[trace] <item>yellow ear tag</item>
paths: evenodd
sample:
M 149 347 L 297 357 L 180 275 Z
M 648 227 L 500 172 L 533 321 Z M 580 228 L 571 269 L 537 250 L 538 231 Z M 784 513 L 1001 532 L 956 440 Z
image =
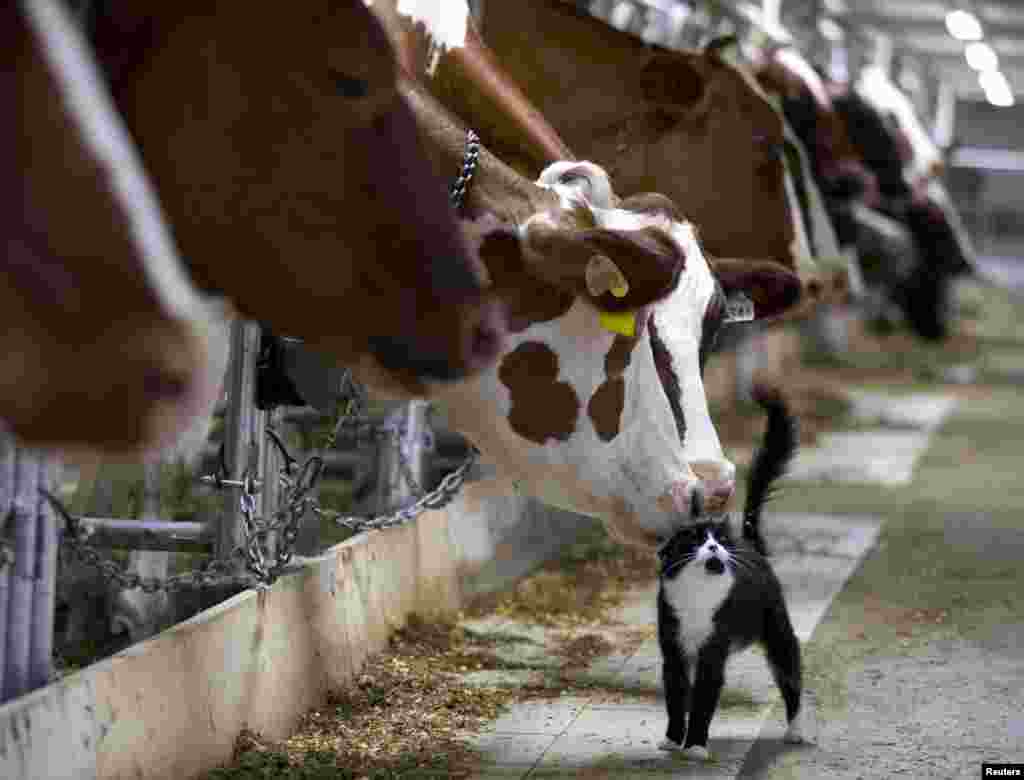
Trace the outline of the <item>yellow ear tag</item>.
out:
M 636 329 L 635 314 L 631 312 L 615 313 L 599 312 L 599 319 L 601 326 L 608 331 L 630 337 L 635 337 Z
M 629 289 L 627 284 L 623 284 L 618 286 L 610 288 L 610 291 L 614 297 L 622 299 L 628 292 Z

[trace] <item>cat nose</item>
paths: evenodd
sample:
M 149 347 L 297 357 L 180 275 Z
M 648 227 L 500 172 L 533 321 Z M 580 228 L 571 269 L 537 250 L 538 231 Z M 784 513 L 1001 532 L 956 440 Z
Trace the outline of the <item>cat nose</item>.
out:
M 717 551 L 718 548 L 716 544 L 712 544 L 708 546 L 708 550 L 713 553 Z

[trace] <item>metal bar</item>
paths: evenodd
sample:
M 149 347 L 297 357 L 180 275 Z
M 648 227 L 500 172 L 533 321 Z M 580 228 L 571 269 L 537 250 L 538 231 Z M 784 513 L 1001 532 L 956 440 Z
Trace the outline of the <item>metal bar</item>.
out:
M 232 324 L 231 343 L 231 357 L 227 375 L 228 406 L 224 427 L 225 461 L 228 479 L 241 480 L 248 470 L 251 476 L 259 478 L 260 453 L 264 428 L 264 415 L 255 406 L 256 365 L 260 344 L 260 329 L 259 324 L 238 319 Z M 243 521 L 239 506 L 239 492 L 235 490 L 225 491 L 223 510 L 215 543 L 215 551 L 218 558 L 226 561 L 244 541 Z
M 9 543 L 13 541 L 13 499 L 15 491 L 15 470 L 16 448 L 13 438 L 4 430 L 0 430 L 0 536 Z M 0 566 L 0 702 L 4 701 L 7 638 L 9 634 L 9 619 L 10 585 L 13 568 L 13 562 L 7 565 Z
M 57 563 L 59 539 L 58 528 L 58 519 L 52 506 L 41 494 L 37 494 L 35 512 L 37 519 L 36 560 L 36 573 L 33 590 L 31 623 L 32 629 L 28 675 L 28 689 L 33 690 L 45 686 L 50 680 L 53 668 L 54 618 L 57 577 Z M 51 457 L 40 457 L 38 463 L 38 485 L 54 493 L 60 469 L 60 463 Z
M 405 434 L 400 438 L 389 438 L 381 441 L 378 448 L 379 466 L 376 496 L 376 511 L 383 513 L 391 512 L 408 505 L 418 498 L 414 486 L 409 484 L 405 471 L 406 467 L 415 481 L 415 486 L 424 488 L 425 460 L 424 434 L 427 426 L 428 401 L 415 400 L 402 405 L 388 417 L 387 424 L 398 426 Z
M 168 612 L 168 595 L 165 590 L 147 594 L 140 589 L 121 590 L 116 599 L 112 617 L 112 625 L 118 625 L 128 633 L 132 642 L 137 642 L 155 634 L 160 630 Z M 169 562 L 169 552 L 165 550 L 154 550 L 144 537 L 142 544 L 136 544 L 129 556 L 129 570 L 143 577 L 161 580 L 166 579 Z M 163 508 L 161 492 L 162 462 L 161 458 L 155 458 L 144 465 L 141 519 L 144 523 L 155 521 L 160 515 Z
M 284 438 L 283 426 L 280 425 L 281 409 L 277 408 L 260 414 L 259 426 L 257 430 L 260 437 L 259 470 L 257 476 L 262 482 L 259 501 L 260 512 L 264 518 L 271 518 L 278 506 L 281 488 L 278 476 L 284 460 L 278 448 L 269 443 L 265 431 L 266 425 L 274 428 L 280 437 Z M 268 540 L 267 555 L 273 559 L 281 542 L 276 533 Z
M 38 471 L 36 459 L 29 453 L 19 448 L 16 454 L 13 505 L 15 559 L 10 583 L 6 661 L 3 701 L 9 701 L 29 691 L 29 662 L 31 646 L 31 628 L 33 587 L 36 570 L 38 483 Z
M 84 537 L 94 546 L 134 549 L 200 552 L 211 552 L 217 537 L 217 528 L 209 523 L 197 522 L 175 522 L 82 517 L 79 522 Z

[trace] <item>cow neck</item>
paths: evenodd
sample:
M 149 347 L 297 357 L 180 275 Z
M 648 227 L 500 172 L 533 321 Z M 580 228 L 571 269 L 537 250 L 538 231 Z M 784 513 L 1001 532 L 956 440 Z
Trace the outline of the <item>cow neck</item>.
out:
M 521 0 L 515 3 L 491 3 L 486 6 L 483 36 L 491 50 L 498 53 L 509 76 L 521 84 L 532 102 L 549 117 L 571 149 L 590 146 L 588 133 L 596 126 L 608 125 L 640 108 L 629 95 L 622 80 L 624 73 L 639 72 L 650 56 L 650 49 L 594 18 L 564 3 L 547 0 Z M 552 119 L 555 115 L 563 117 L 577 116 L 586 121 L 576 125 Z M 611 160 L 601 159 L 603 166 Z
M 482 41 L 474 26 L 470 23 L 464 46 L 453 48 L 442 56 L 437 71 L 430 80 L 430 90 L 439 100 L 478 132 L 486 145 L 520 172 L 532 177 L 549 164 L 561 160 L 575 160 L 570 149 L 540 111 L 534 106 L 488 47 Z
M 558 208 L 558 198 L 554 193 L 539 187 L 503 163 L 485 148 L 481 148 L 478 163 L 465 200 L 465 208 L 468 216 L 493 215 L 500 220 L 520 225 L 536 213 Z M 440 171 L 447 173 L 454 179 L 462 167 L 466 141 L 466 129 L 435 99 L 420 85 L 403 78 L 400 84 L 400 91 L 409 103 L 423 132 Z
M 484 11 L 483 38 L 578 156 L 600 161 L 620 190 L 628 192 L 659 191 L 672 198 L 686 217 L 699 225 L 705 245 L 719 256 L 776 259 L 792 269 L 795 225 L 787 210 L 781 160 L 776 160 L 770 143 L 757 141 L 759 136 L 782 137 L 781 117 L 753 91 L 741 73 L 710 55 L 692 54 L 692 67 L 704 74 L 704 93 L 690 112 L 659 108 L 656 101 L 647 100 L 639 82 L 661 48 L 653 47 L 557 0 L 524 0 L 514 3 L 489 3 Z M 731 182 L 721 187 L 719 181 L 723 177 Z

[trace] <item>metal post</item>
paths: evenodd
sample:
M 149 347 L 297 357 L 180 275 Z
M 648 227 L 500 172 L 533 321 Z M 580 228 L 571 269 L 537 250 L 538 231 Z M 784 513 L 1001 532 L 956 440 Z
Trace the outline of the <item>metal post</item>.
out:
M 268 519 L 273 517 L 278 505 L 281 488 L 279 477 L 280 471 L 284 463 L 284 459 L 277 447 L 269 444 L 265 432 L 266 426 L 271 426 L 284 442 L 283 411 L 279 406 L 267 412 L 259 412 L 260 421 L 258 430 L 262 438 L 260 442 L 260 459 L 258 476 L 262 483 L 259 505 L 263 517 Z M 267 554 L 273 558 L 281 541 L 275 533 L 268 541 Z
M 14 440 L 0 427 L 0 541 L 9 552 L 13 552 L 13 534 L 14 530 L 13 499 L 15 491 L 15 467 L 16 451 Z M 13 572 L 13 561 L 0 565 L 0 702 L 5 701 L 6 657 L 7 641 L 9 634 L 9 607 L 11 590 L 10 585 Z
M 425 475 L 425 455 L 428 449 L 429 429 L 427 421 L 428 401 L 414 400 L 403 405 L 391 413 L 384 423 L 385 427 L 402 432 L 402 436 L 385 439 L 378 448 L 378 478 L 376 496 L 376 511 L 382 513 L 391 512 L 408 505 L 419 497 L 414 487 L 410 485 L 403 468 L 403 459 L 418 488 L 430 489 L 423 484 Z
M 260 477 L 260 452 L 263 448 L 264 414 L 255 408 L 256 364 L 260 346 L 260 329 L 258 324 L 239 319 L 231 325 L 231 354 L 226 381 L 228 400 L 224 431 L 225 461 L 228 478 L 239 481 L 247 472 L 254 477 Z M 243 522 L 239 506 L 240 490 L 233 488 L 226 488 L 215 548 L 218 559 L 228 560 L 243 543 Z
M 954 86 L 945 79 L 938 82 L 938 93 L 936 103 L 936 114 L 934 124 L 934 136 L 937 144 L 943 151 L 947 150 L 952 146 L 955 134 L 956 112 L 956 91 Z
M 122 590 L 118 595 L 113 622 L 120 624 L 120 628 L 128 633 L 133 643 L 149 637 L 160 631 L 169 612 L 168 594 L 164 591 L 148 594 L 139 589 Z M 140 519 L 144 525 L 159 521 L 162 507 L 161 492 L 162 461 L 158 458 L 145 464 L 143 474 Z M 143 549 L 130 551 L 128 569 L 144 577 L 162 579 L 166 577 L 169 566 L 169 552 Z M 115 633 L 122 633 L 115 628 Z
M 29 670 L 30 664 L 33 588 L 36 571 L 36 563 L 38 518 L 36 510 L 38 506 L 38 470 L 36 460 L 20 448 L 15 455 L 14 481 L 12 502 L 14 530 L 14 563 L 9 589 L 6 661 L 3 702 L 20 696 L 29 690 Z
M 35 511 L 37 518 L 36 575 L 34 583 L 32 611 L 32 631 L 29 667 L 29 691 L 49 684 L 53 670 L 54 619 L 57 578 L 57 565 L 59 538 L 58 529 L 58 519 L 52 505 L 41 494 L 37 494 Z M 37 462 L 38 484 L 53 495 L 58 481 L 60 465 L 56 458 L 40 457 Z

